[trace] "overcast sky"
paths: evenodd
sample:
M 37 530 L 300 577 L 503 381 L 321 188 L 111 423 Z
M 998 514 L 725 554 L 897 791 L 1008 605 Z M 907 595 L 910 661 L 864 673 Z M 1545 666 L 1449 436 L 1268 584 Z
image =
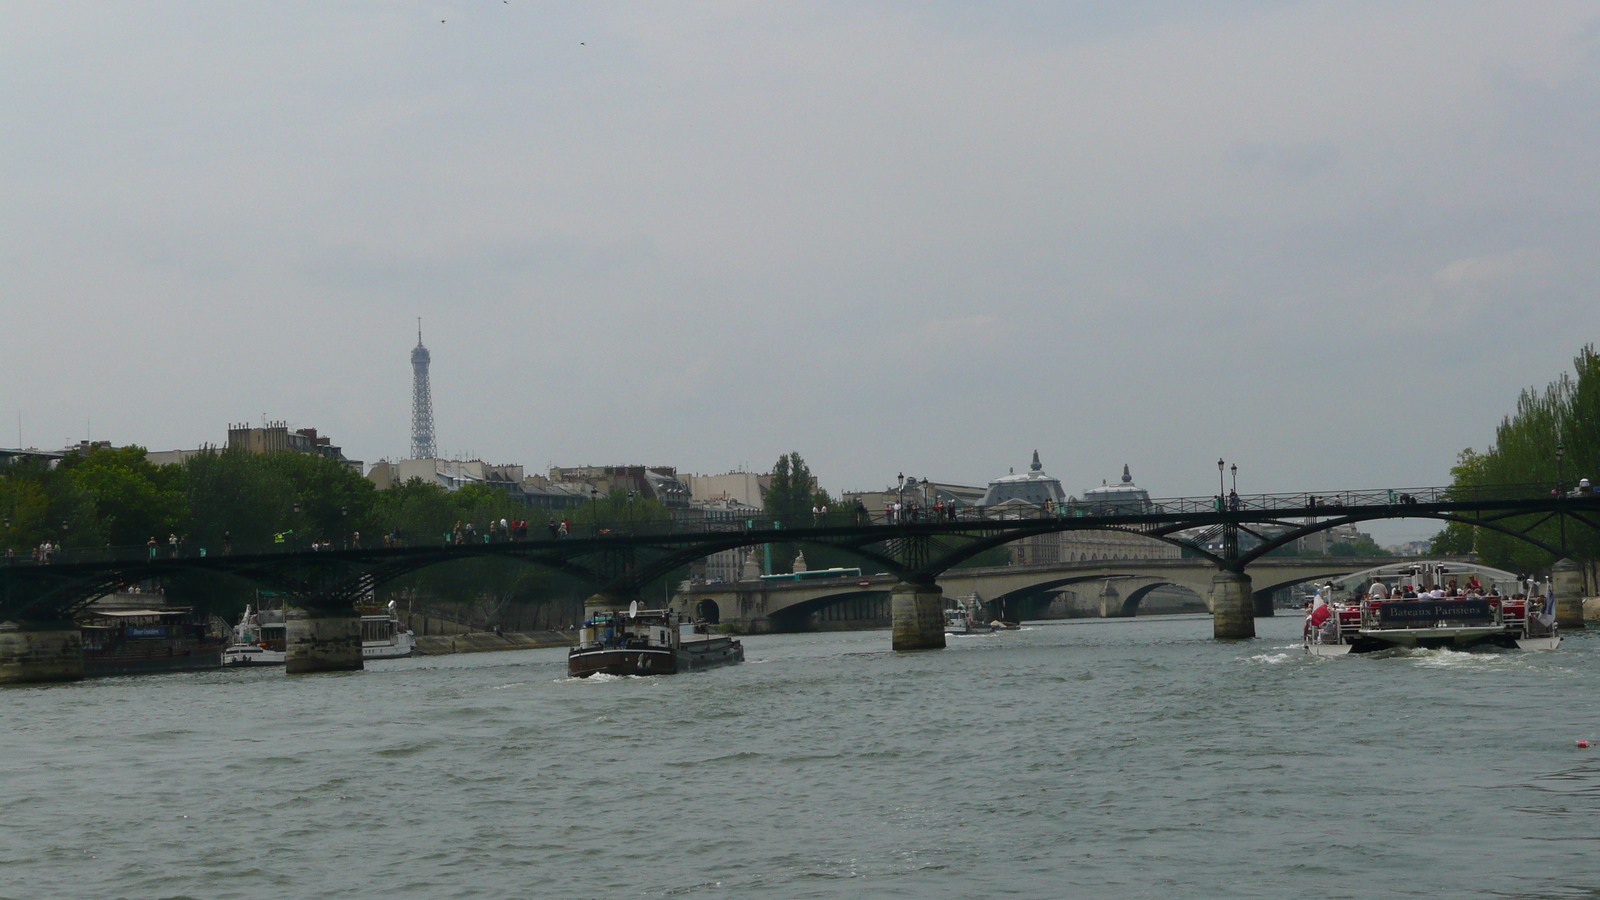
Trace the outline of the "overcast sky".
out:
M 1600 6 L 1593 2 L 1163 2 L 606 3 L 463 2 L 83 3 L 8 4 L 0 41 L 0 382 L 6 407 L 0 442 L 52 447 L 86 436 L 166 450 L 223 442 L 228 422 L 282 419 L 323 430 L 355 458 L 403 457 L 408 447 L 414 317 L 424 318 L 441 452 L 527 466 L 644 463 L 709 474 L 801 451 L 830 490 L 876 488 L 904 474 L 978 483 L 1026 463 L 1034 448 L 1072 493 L 1120 474 L 1123 462 L 1158 497 L 1213 491 L 1218 456 L 1238 462 L 1244 492 L 1442 483 L 1461 448 L 1485 446 L 1522 387 L 1547 384 L 1600 329 Z

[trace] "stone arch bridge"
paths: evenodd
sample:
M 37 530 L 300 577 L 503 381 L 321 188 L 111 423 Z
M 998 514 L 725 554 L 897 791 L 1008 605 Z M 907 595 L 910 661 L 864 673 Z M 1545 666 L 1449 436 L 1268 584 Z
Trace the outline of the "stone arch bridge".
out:
M 1196 593 L 1212 609 L 1216 566 L 1203 559 L 1164 558 L 1147 560 L 1115 559 L 1030 565 L 950 569 L 938 579 L 945 597 L 979 596 L 993 608 L 1018 606 L 1058 590 L 1090 587 L 1089 611 L 1103 618 L 1134 616 L 1145 597 L 1156 588 L 1173 585 Z M 800 581 L 760 580 L 692 586 L 674 596 L 672 607 L 688 615 L 704 616 L 749 632 L 805 630 L 812 615 L 839 608 L 851 619 L 888 618 L 874 611 L 885 611 L 899 577 L 885 574 Z M 1339 557 L 1270 557 L 1256 560 L 1250 568 L 1255 616 L 1272 616 L 1272 595 L 1284 587 L 1334 578 L 1395 561 L 1391 558 Z

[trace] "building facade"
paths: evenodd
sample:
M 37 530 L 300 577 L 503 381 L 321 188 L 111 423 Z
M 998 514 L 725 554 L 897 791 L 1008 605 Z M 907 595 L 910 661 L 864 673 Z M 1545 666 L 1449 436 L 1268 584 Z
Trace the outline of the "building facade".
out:
M 287 422 L 279 421 L 256 427 L 245 424 L 229 424 L 227 449 L 251 453 L 295 452 L 313 454 L 340 461 L 358 474 L 364 473 L 363 461 L 347 459 L 339 446 L 332 445 L 329 437 L 318 433 L 316 428 L 289 429 Z

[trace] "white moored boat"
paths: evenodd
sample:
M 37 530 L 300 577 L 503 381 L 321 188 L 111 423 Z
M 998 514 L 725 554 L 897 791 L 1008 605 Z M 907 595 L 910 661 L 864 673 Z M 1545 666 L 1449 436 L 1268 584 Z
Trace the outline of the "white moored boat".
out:
M 1460 649 L 1481 645 L 1528 650 L 1554 650 L 1561 640 L 1554 618 L 1554 599 L 1549 582 L 1524 581 L 1509 573 L 1472 563 L 1401 563 L 1360 572 L 1321 586 L 1303 627 L 1305 650 L 1321 657 L 1399 648 Z
M 363 658 L 367 660 L 410 657 L 415 651 L 415 637 L 412 631 L 404 627 L 397 614 L 395 602 L 391 600 L 383 613 L 362 615 L 360 621 L 363 650 Z
M 945 610 L 944 631 L 946 635 L 957 636 L 984 633 L 991 633 L 997 630 L 993 623 L 985 624 L 982 617 L 983 609 L 975 594 L 970 597 L 957 599 L 954 608 Z
M 233 642 L 224 649 L 222 665 L 228 667 L 284 665 L 286 653 L 285 626 L 281 610 L 263 610 L 258 612 L 248 604 L 239 623 L 233 628 Z

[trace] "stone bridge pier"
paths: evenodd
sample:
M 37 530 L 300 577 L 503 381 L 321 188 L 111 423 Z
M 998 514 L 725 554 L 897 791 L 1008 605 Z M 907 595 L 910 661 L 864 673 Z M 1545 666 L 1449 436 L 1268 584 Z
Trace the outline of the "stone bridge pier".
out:
M 1100 618 L 1129 617 L 1134 615 L 1133 611 L 1124 609 L 1125 604 L 1121 595 L 1112 580 L 1107 579 L 1098 595 L 1098 606 Z
M 82 633 L 77 623 L 68 619 L 57 621 L 7 621 L 0 624 L 0 684 L 76 681 L 84 677 Z
M 359 617 L 348 602 L 325 605 L 303 598 L 299 605 L 285 605 L 286 647 L 285 674 L 307 674 L 325 672 L 355 671 L 363 669 L 362 637 Z
M 1252 579 L 1247 573 L 1222 570 L 1213 575 L 1210 605 L 1212 609 L 1214 625 L 1214 637 L 1220 639 L 1239 639 L 1255 637 L 1256 602 L 1253 593 Z
M 936 584 L 899 582 L 891 590 L 892 646 L 895 651 L 902 651 L 945 648 L 946 644 L 942 596 L 942 589 Z
M 1566 631 L 1586 628 L 1583 605 L 1583 573 L 1579 564 L 1568 558 L 1557 561 L 1552 568 L 1552 587 L 1556 596 L 1556 616 L 1558 628 Z

